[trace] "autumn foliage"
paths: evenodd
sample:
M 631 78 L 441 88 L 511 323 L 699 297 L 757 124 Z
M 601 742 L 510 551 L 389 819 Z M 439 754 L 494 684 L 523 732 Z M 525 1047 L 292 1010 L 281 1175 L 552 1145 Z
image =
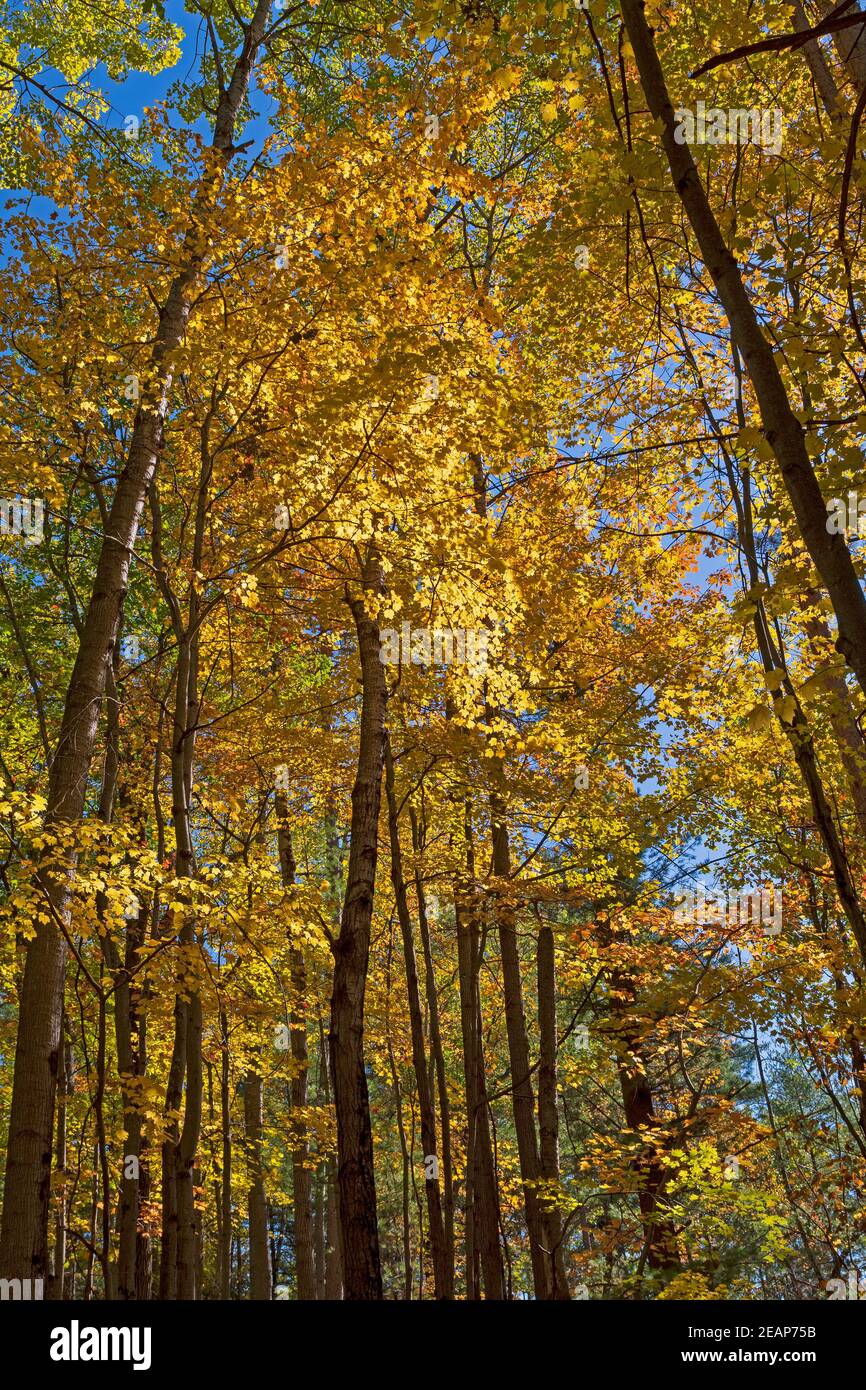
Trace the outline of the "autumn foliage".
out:
M 0 1277 L 42 1279 L 54 1299 L 816 1299 L 863 1267 L 866 1136 L 866 603 L 858 526 L 866 508 L 866 265 L 863 136 L 866 54 L 856 5 L 493 0 L 399 5 L 321 0 L 72 5 L 62 32 L 41 0 L 0 15 L 0 162 L 6 187 L 0 294 L 0 1126 L 4 1188 Z

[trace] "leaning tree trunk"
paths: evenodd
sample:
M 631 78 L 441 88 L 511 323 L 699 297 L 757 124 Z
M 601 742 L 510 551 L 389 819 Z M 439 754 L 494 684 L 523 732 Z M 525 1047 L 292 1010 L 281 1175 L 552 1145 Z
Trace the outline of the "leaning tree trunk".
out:
M 645 98 L 654 120 L 661 122 L 662 138 L 673 183 L 697 239 L 703 259 L 715 285 L 738 350 L 746 364 L 759 407 L 764 434 L 775 455 L 804 543 L 832 602 L 838 625 L 837 646 L 866 694 L 866 600 L 843 537 L 828 532 L 825 501 L 806 448 L 804 428 L 794 412 L 773 351 L 764 334 L 735 259 L 725 241 L 687 143 L 677 143 L 675 115 L 642 0 L 621 0 L 621 9 L 635 57 Z
M 363 1049 L 364 1010 L 377 860 L 377 840 L 384 755 L 386 688 L 378 628 L 365 609 L 363 598 L 351 598 L 347 591 L 347 601 L 355 621 L 363 686 L 357 773 L 352 795 L 351 838 L 344 905 L 339 935 L 334 945 L 335 965 L 331 1000 L 330 1043 L 337 1132 L 339 1213 L 344 1295 L 347 1300 L 380 1300 L 383 1296 L 377 1223 L 371 1119 Z M 366 595 L 380 593 L 383 587 L 381 564 L 373 553 L 364 565 L 363 588 Z
M 135 418 L 127 457 L 114 496 L 66 698 L 47 794 L 46 829 L 62 836 L 62 852 L 52 865 L 38 870 L 38 887 L 45 900 L 50 920 L 39 922 L 28 946 L 19 999 L 19 1017 L 10 1112 L 0 1245 L 0 1268 L 5 1276 L 34 1279 L 47 1277 L 49 1204 L 55 1098 L 59 1061 L 67 928 L 71 907 L 72 877 L 77 857 L 72 833 L 83 813 L 107 667 L 113 651 L 141 514 L 157 465 L 174 373 L 173 357 L 184 337 L 206 250 L 200 224 L 222 182 L 224 170 L 232 154 L 235 125 L 270 16 L 271 0 L 257 0 L 255 11 L 245 29 L 242 48 L 217 108 L 212 147 L 217 157 L 215 174 L 205 179 L 194 202 L 190 226 L 180 257 L 182 267 L 174 278 L 159 317 L 149 371 L 149 400 L 141 402 Z

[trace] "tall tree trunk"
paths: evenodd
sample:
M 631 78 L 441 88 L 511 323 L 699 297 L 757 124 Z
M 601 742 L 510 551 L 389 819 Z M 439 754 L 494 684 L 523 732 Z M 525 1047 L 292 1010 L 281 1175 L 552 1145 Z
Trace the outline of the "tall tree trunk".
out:
M 421 828 L 414 810 L 410 804 L 410 813 L 415 861 L 415 882 L 419 916 L 419 924 L 425 967 L 425 989 L 439 1108 L 442 1158 L 441 1169 L 444 1184 L 445 1274 L 445 1298 L 454 1298 L 454 1271 L 455 1259 L 453 1175 L 450 1108 L 439 1012 L 439 1007 L 430 936 L 426 895 L 420 869 L 420 855 L 423 848 Z
M 136 1242 L 136 1290 L 135 1297 L 137 1301 L 150 1300 L 152 1296 L 153 1264 L 152 1240 L 149 1231 L 139 1225 Z M 150 1200 L 151 1186 L 151 1175 L 149 1159 L 149 1145 L 143 1136 L 139 1146 L 140 1158 L 139 1207 Z M 145 1025 L 142 1018 L 141 1046 L 143 1050 L 145 1043 L 144 1029 Z
M 312 1175 L 309 1162 L 305 1112 L 307 1104 L 308 1056 L 306 1017 L 306 967 L 303 952 L 290 946 L 291 995 L 291 1016 L 290 1025 L 292 1064 L 291 1088 L 293 1140 L 292 1155 L 296 1298 L 302 1301 L 316 1300 L 316 1288 L 313 1252 Z M 288 826 L 286 797 L 282 792 L 277 792 L 278 847 L 282 881 L 288 892 L 295 883 L 296 868 L 290 831 Z
M 540 1175 L 547 1188 L 547 1194 L 541 1193 L 541 1211 L 550 1295 L 553 1299 L 566 1300 L 570 1298 L 564 1259 L 562 1218 L 559 1209 L 548 1200 L 559 1193 L 560 1181 L 558 1138 L 557 1077 L 556 1059 L 557 1047 L 555 948 L 553 932 L 549 925 L 541 925 L 537 946 L 537 979 L 540 1051 L 538 1086 L 538 1108 L 540 1151 Z
M 315 1298 L 322 1301 L 325 1297 L 325 1211 L 327 1199 L 326 1174 L 324 1166 L 320 1166 L 316 1173 L 313 1188 L 313 1255 L 315 1275 Z
M 342 1245 L 340 1237 L 339 1212 L 339 1200 L 336 1167 L 333 1159 L 329 1159 L 327 1165 L 326 1246 L 325 1298 L 330 1301 L 343 1300 Z
M 178 936 L 180 952 L 177 1027 L 183 1033 L 185 1052 L 185 1077 L 183 1122 L 174 1159 L 177 1223 L 177 1300 L 188 1300 L 196 1298 L 196 1248 L 197 1226 L 194 1173 L 202 1112 L 202 1007 L 197 976 L 198 950 L 191 896 L 182 898 L 182 920 Z M 192 765 L 198 710 L 197 683 L 198 647 L 197 606 L 194 590 L 190 599 L 189 624 L 179 635 L 176 699 L 171 762 L 172 801 L 175 842 L 175 873 L 179 880 L 192 880 L 195 874 L 194 852 L 191 825 Z
M 64 1299 L 64 1275 L 66 1260 L 66 1242 L 68 1207 L 66 1162 L 67 1158 L 67 1097 L 73 1093 L 73 1058 L 71 1042 L 65 1038 L 63 1050 L 64 1063 L 61 1075 L 57 1118 L 56 1169 L 60 1182 L 55 1223 L 54 1265 L 53 1274 L 49 1287 L 49 1299 L 60 1301 Z
M 248 1191 L 249 1248 L 250 1268 L 250 1298 L 255 1301 L 270 1301 L 272 1296 L 272 1275 L 268 1234 L 267 1204 L 262 1163 L 263 1087 L 261 1075 L 256 1070 L 249 1070 L 244 1081 L 244 1105 L 245 1127 L 250 1183 Z
M 121 1081 L 124 1127 L 127 1136 L 123 1148 L 118 1211 L 118 1250 L 117 1273 L 118 1297 L 121 1301 L 138 1298 L 138 1249 L 139 1205 L 141 1198 L 142 1120 L 137 1101 L 128 1085 L 127 1079 L 137 1079 L 144 1075 L 141 1029 L 142 1024 L 138 1007 L 138 994 L 133 984 L 133 973 L 139 960 L 139 948 L 143 941 L 148 909 L 142 905 L 134 921 L 127 928 L 124 964 L 116 961 L 114 1007 L 115 1037 L 118 1071 Z M 106 936 L 107 954 L 116 957 L 116 949 Z
M 524 1012 L 515 913 L 509 898 L 511 873 L 508 831 L 503 804 L 497 795 L 491 801 L 493 848 L 493 872 L 500 881 L 496 905 L 501 956 L 505 1013 L 510 1065 L 512 1105 L 524 1195 L 526 1219 L 536 1297 L 542 1300 L 550 1298 L 551 1293 L 538 1193 L 540 1170 L 534 1113 L 535 1105 L 530 1070 L 529 1051 Z
M 177 1195 L 177 1299 L 183 1301 L 195 1299 L 198 1293 L 196 1277 L 197 1257 L 198 1218 L 195 1206 L 195 1165 L 202 1110 L 202 1009 L 200 996 L 196 989 L 186 1005 L 186 1074 L 184 1120 L 176 1152 L 175 1180 Z
M 221 1063 L 220 1088 L 222 1127 L 222 1148 L 220 1190 L 220 1230 L 219 1275 L 220 1299 L 229 1300 L 231 1296 L 232 1201 L 232 1140 L 229 1035 L 227 1014 L 224 1006 L 220 1011 Z
M 486 1300 L 505 1299 L 505 1284 L 500 1237 L 500 1214 L 491 1136 L 484 1056 L 479 980 L 483 943 L 478 921 L 470 804 L 464 807 L 465 879 L 456 884 L 454 892 L 467 1122 L 465 1231 L 467 1298 L 474 1299 L 479 1297 L 476 1263 L 480 1270 Z
M 325 1300 L 326 1296 L 326 1210 L 328 1202 L 328 1172 L 326 1164 L 320 1163 L 315 1175 L 314 1191 L 315 1197 L 314 1208 L 313 1243 L 317 1300 Z M 320 1019 L 319 1024 L 319 1044 L 317 1070 L 316 1099 L 319 1106 L 330 1104 L 327 1049 Z
M 848 860 L 824 786 L 809 725 L 793 685 L 784 667 L 782 651 L 776 645 L 763 599 L 758 597 L 753 622 L 756 641 L 765 673 L 784 672 L 783 679 L 772 691 L 772 699 L 811 802 L 815 826 L 829 858 L 839 899 L 863 959 L 866 963 L 866 921 Z M 737 487 L 729 454 L 722 448 L 737 514 L 739 540 L 747 563 L 750 585 L 755 587 L 760 579 L 752 525 L 751 483 L 748 469 L 743 470 L 743 486 L 742 497 Z M 791 702 L 791 713 L 782 701 Z
M 351 838 L 345 897 L 340 932 L 334 946 L 335 964 L 331 1002 L 330 1045 L 337 1129 L 340 1232 L 344 1291 L 348 1300 L 380 1300 L 383 1296 L 377 1221 L 372 1136 L 367 1082 L 363 1051 L 364 1009 L 377 859 L 377 839 L 384 754 L 386 691 L 378 628 L 365 609 L 363 598 L 352 598 L 347 591 L 346 600 L 354 618 L 361 666 L 362 696 L 357 774 L 352 794 Z M 363 567 L 363 593 L 372 596 L 383 591 L 383 579 L 379 557 L 372 553 Z
M 428 1073 L 422 1009 L 412 922 L 408 906 L 402 863 L 393 761 L 389 738 L 386 733 L 385 750 L 385 764 L 392 879 L 403 945 L 411 1032 L 413 1065 L 416 1077 L 425 1175 L 425 1188 L 436 1299 L 448 1298 L 448 1270 L 438 1166 L 435 1117 Z
M 177 1282 L 177 1236 L 178 1224 L 176 1170 L 176 1158 L 179 1127 L 177 1116 L 181 1106 L 186 1062 L 186 1015 L 179 997 L 175 999 L 173 1048 L 166 1087 L 165 1108 L 167 1135 L 162 1144 L 161 1153 L 161 1230 L 159 1300 L 172 1300 L 176 1298 Z
M 322 1179 L 323 1261 L 319 1277 L 320 1291 L 319 1297 L 329 1301 L 342 1300 L 343 1290 L 336 1167 L 333 1157 L 329 1156 L 323 1166 Z M 329 1106 L 331 1102 L 330 1061 L 321 1019 L 319 1025 L 319 1060 L 318 1093 L 320 1103 Z
M 828 711 L 855 812 L 861 844 L 866 845 L 866 746 L 854 713 L 847 685 L 841 673 L 829 673 L 824 682 L 828 698 Z M 823 649 L 832 644 L 832 636 L 826 623 L 817 608 L 820 596 L 815 590 L 806 589 L 799 596 L 805 631 L 813 655 L 823 656 Z

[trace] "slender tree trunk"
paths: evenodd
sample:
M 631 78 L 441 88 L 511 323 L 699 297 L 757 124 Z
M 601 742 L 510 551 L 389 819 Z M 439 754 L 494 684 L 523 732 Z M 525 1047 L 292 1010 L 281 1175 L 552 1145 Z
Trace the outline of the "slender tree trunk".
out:
M 810 799 L 815 826 L 829 858 L 839 900 L 850 926 L 862 958 L 866 963 L 866 920 L 848 860 L 824 786 L 809 725 L 793 685 L 784 668 L 782 654 L 775 643 L 763 599 L 758 597 L 753 622 L 756 641 L 765 673 L 784 671 L 783 680 L 772 690 L 772 699 Z M 759 577 L 751 517 L 750 474 L 744 469 L 742 497 L 738 491 L 729 457 L 725 454 L 730 486 L 737 510 L 739 538 L 746 559 L 751 586 L 757 585 Z M 792 707 L 789 715 L 783 701 L 789 701 Z
M 422 1009 L 412 922 L 409 910 L 403 873 L 393 761 L 389 738 L 386 733 L 385 752 L 385 765 L 391 859 L 391 874 L 403 944 L 412 1044 L 413 1067 L 415 1072 L 420 1116 L 421 1136 L 425 1169 L 425 1188 L 436 1299 L 448 1298 L 448 1269 L 439 1177 L 435 1117 L 428 1073 Z
M 419 923 L 425 966 L 426 995 L 439 1107 L 442 1163 L 441 1168 L 444 1186 L 445 1268 L 445 1298 L 454 1298 L 454 1270 L 455 1256 L 453 1171 L 451 1141 L 450 1101 L 448 1092 L 437 995 L 424 886 L 419 874 L 416 870 L 416 888 L 419 910 Z
M 181 1106 L 186 1060 L 186 1015 L 180 999 L 175 999 L 173 1048 L 166 1089 L 165 1110 L 168 1134 L 162 1145 L 161 1155 L 162 1165 L 162 1202 L 159 1294 L 160 1301 L 176 1299 L 177 1279 L 177 1235 L 178 1225 L 176 1167 L 177 1142 L 179 1133 L 177 1115 Z
M 385 1035 L 394 1102 L 394 1107 L 401 1158 L 401 1196 L 403 1279 L 403 1301 L 411 1301 L 413 1281 L 411 1241 L 411 1212 L 410 1208 L 411 1164 L 410 1147 L 407 1140 L 403 1109 L 401 1089 L 395 1061 L 390 1021 L 386 1012 L 385 1025 Z M 386 980 L 387 996 L 391 991 L 391 950 L 389 946 L 389 956 Z M 421 1258 L 423 1276 L 423 1254 Z
M 815 826 L 830 860 L 839 899 L 861 953 L 866 961 L 866 921 L 842 841 L 825 790 L 809 725 L 786 669 L 780 636 L 776 641 L 763 599 L 756 599 L 753 628 L 764 671 L 775 678 L 772 697 L 781 726 L 787 738 L 811 802 Z M 750 471 L 747 465 L 740 468 L 742 487 L 738 483 L 734 462 L 704 392 L 704 407 L 719 444 L 737 517 L 738 541 L 747 566 L 750 586 L 755 589 L 761 579 L 755 545 Z M 685 355 L 701 388 L 702 382 L 697 363 L 680 324 L 680 335 Z M 740 427 L 746 425 L 741 393 L 737 394 L 737 414 Z M 735 373 L 739 381 L 740 369 L 736 346 L 732 344 Z
M 334 947 L 335 961 L 331 1007 L 330 1045 L 337 1128 L 341 1252 L 345 1297 L 350 1300 L 380 1300 L 383 1296 L 378 1235 L 372 1137 L 366 1072 L 363 1051 L 364 1008 L 376 874 L 378 825 L 384 755 L 386 687 L 377 625 L 368 617 L 363 600 L 346 595 L 357 632 L 362 682 L 362 697 L 357 775 L 352 794 L 351 840 L 344 907 L 339 935 Z M 363 586 L 366 595 L 378 594 L 383 586 L 380 562 L 373 554 L 364 565 Z
M 340 1238 L 339 1201 L 336 1166 L 333 1160 L 329 1158 L 327 1166 L 326 1245 L 325 1298 L 330 1301 L 343 1300 L 342 1243 Z
M 224 1007 L 220 1011 L 221 1063 L 220 1091 L 222 1124 L 222 1165 L 220 1199 L 221 1208 L 219 1265 L 220 1299 L 229 1300 L 231 1296 L 232 1201 L 232 1136 L 229 1041 L 227 1014 Z
M 317 1300 L 324 1300 L 326 1296 L 326 1218 L 328 1179 L 327 1165 L 320 1163 L 315 1175 L 314 1191 L 315 1195 L 313 1235 L 313 1242 Z M 317 1105 L 329 1104 L 329 1099 L 327 1047 L 325 1046 L 321 1021 L 319 1021 L 319 1042 L 316 1091 Z
M 565 1269 L 562 1216 L 558 1208 L 550 1203 L 550 1198 L 558 1195 L 560 1183 L 558 1137 L 557 1078 L 556 1058 L 557 1048 L 555 948 L 553 930 L 547 925 L 541 925 L 537 947 L 537 979 L 540 1049 L 538 1088 L 538 1108 L 540 1151 L 540 1175 L 548 1190 L 541 1195 L 541 1210 L 549 1286 L 552 1299 L 567 1300 L 570 1296 Z
M 153 1264 L 152 1238 L 146 1229 L 141 1228 L 137 1230 L 136 1248 L 136 1301 L 150 1300 L 152 1296 Z M 149 1201 L 151 1189 L 151 1176 L 149 1158 L 149 1146 L 143 1135 L 139 1145 L 140 1161 L 139 1206 Z M 142 1018 L 141 1046 L 143 1051 L 145 1042 L 144 1031 L 145 1024 Z
M 313 1249 L 312 1176 L 309 1160 L 305 1113 L 307 1104 L 308 1056 L 306 1017 L 306 967 L 303 952 L 290 945 L 291 997 L 291 1016 L 290 1025 L 292 1064 L 291 1088 L 293 1145 L 292 1156 L 294 1219 L 294 1241 L 296 1298 L 301 1301 L 316 1300 L 316 1288 Z M 278 849 L 282 880 L 285 889 L 290 892 L 295 882 L 296 868 L 284 792 L 277 792 Z
M 195 1299 L 198 1293 L 196 1284 L 198 1220 L 195 1207 L 195 1176 L 196 1154 L 201 1122 L 202 1102 L 202 1012 L 200 995 L 195 991 L 186 1005 L 186 1075 L 184 1121 L 176 1153 L 175 1179 L 177 1194 L 177 1299 L 184 1301 Z
M 67 1152 L 67 1098 L 73 1092 L 73 1057 L 71 1043 L 66 1039 L 63 1049 L 64 1064 L 59 1089 L 55 1163 L 60 1185 L 59 1189 L 55 1222 L 54 1270 L 49 1287 L 49 1297 L 53 1300 L 62 1301 L 64 1297 L 64 1274 L 66 1261 L 67 1201 L 67 1176 L 66 1172 Z
M 325 1297 L 325 1236 L 326 1176 L 324 1167 L 320 1166 L 315 1175 L 313 1190 L 313 1253 L 315 1276 L 315 1298 L 322 1301 Z
M 825 682 L 830 720 L 839 751 L 855 812 L 861 842 L 866 846 L 866 746 L 854 713 L 846 683 L 841 674 L 829 674 Z M 801 608 L 804 612 L 804 628 L 813 653 L 817 654 L 833 642 L 828 626 L 815 608 L 820 597 L 816 591 L 807 589 L 801 596 Z
M 94 1288 L 94 1281 L 93 1277 L 97 1252 L 96 1248 L 99 1159 L 98 1145 L 94 1145 L 93 1164 L 93 1172 L 88 1230 L 88 1255 L 84 1287 L 84 1301 L 92 1301 Z
M 508 897 L 511 873 L 508 832 L 503 805 L 497 796 L 491 802 L 493 845 L 493 870 L 500 883 L 497 908 L 506 1026 L 508 1041 L 513 1114 L 524 1193 L 526 1218 L 536 1298 L 544 1300 L 551 1296 L 538 1193 L 540 1169 L 534 1114 L 535 1104 L 530 1072 L 529 1051 L 524 1012 L 515 913 Z
M 336 1167 L 334 1160 L 329 1156 L 322 1168 L 323 1218 L 323 1263 L 321 1267 L 321 1298 L 330 1301 L 342 1300 L 343 1290 Z M 320 1102 L 327 1106 L 331 1104 L 331 1091 L 329 1071 L 329 1055 L 321 1019 L 319 1025 L 319 1078 L 318 1091 Z
M 138 1298 L 139 1205 L 141 1197 L 142 1141 L 142 1120 L 138 1105 L 126 1081 L 144 1075 L 141 1029 L 142 1022 L 138 1006 L 138 991 L 133 982 L 133 973 L 138 961 L 149 909 L 142 904 L 135 919 L 127 925 L 125 957 L 122 967 L 111 938 L 107 934 L 104 944 L 115 981 L 114 1002 L 115 1041 L 126 1137 L 123 1148 L 118 1211 L 118 1249 L 117 1272 L 118 1299 L 131 1300 Z
M 196 1298 L 196 1247 L 197 1225 L 194 1173 L 202 1112 L 202 1007 L 197 976 L 198 950 L 190 897 L 183 899 L 181 928 L 179 932 L 180 966 L 176 1027 L 183 1032 L 185 1051 L 183 1122 L 174 1159 L 177 1223 L 177 1299 L 183 1301 Z M 190 622 L 179 634 L 176 701 L 171 763 L 176 878 L 192 880 L 195 873 L 194 853 L 190 820 L 192 785 L 192 762 L 198 713 L 197 682 L 198 634 L 196 624 L 197 607 L 194 590 L 190 600 Z
M 500 1237 L 500 1214 L 491 1136 L 486 1084 L 479 982 L 483 945 L 477 917 L 472 837 L 471 808 L 467 801 L 464 813 L 464 833 L 467 871 L 465 881 L 454 886 L 467 1122 L 466 1195 L 465 1231 L 467 1298 L 479 1297 L 476 1262 L 479 1266 L 486 1300 L 505 1299 L 505 1284 Z
M 249 1175 L 248 1204 L 250 1274 L 250 1298 L 255 1301 L 270 1301 L 272 1294 L 272 1275 L 268 1234 L 267 1205 L 262 1162 L 263 1096 L 262 1078 L 256 1070 L 250 1070 L 244 1080 L 244 1113 Z

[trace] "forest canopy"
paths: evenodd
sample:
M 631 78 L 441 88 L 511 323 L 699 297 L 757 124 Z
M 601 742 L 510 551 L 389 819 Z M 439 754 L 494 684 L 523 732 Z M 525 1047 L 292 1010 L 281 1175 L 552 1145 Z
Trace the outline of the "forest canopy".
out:
M 866 595 L 864 589 L 866 382 L 866 15 L 855 2 L 673 0 L 18 0 L 0 8 L 0 900 L 0 1276 L 54 1300 L 816 1300 L 866 1296 Z

